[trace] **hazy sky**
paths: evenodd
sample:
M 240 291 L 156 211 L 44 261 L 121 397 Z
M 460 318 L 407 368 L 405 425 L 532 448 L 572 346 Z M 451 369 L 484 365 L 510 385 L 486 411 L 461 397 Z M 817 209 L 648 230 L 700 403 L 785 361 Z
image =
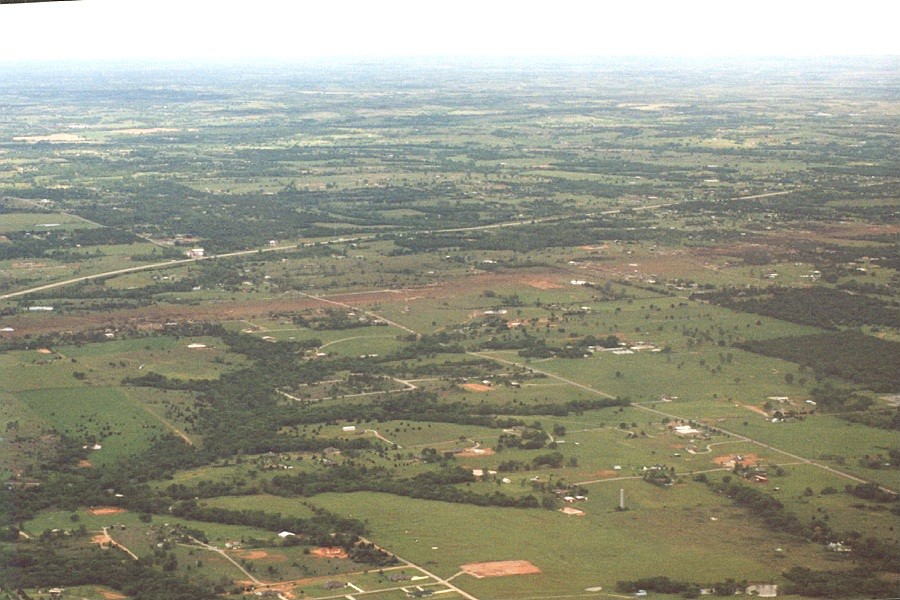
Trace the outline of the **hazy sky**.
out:
M 0 6 L 0 61 L 79 59 L 232 59 L 265 57 L 290 59 L 316 56 L 479 55 L 787 55 L 900 54 L 900 1 L 712 0 L 520 1 L 494 0 L 325 0 L 85 0 Z

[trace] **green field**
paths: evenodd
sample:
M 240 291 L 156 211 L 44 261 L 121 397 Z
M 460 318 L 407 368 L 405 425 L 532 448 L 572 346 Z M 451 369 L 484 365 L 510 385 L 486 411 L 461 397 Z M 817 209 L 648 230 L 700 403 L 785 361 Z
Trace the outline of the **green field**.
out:
M 126 455 L 135 455 L 146 449 L 152 437 L 162 434 L 165 430 L 159 420 L 130 399 L 122 390 L 115 388 L 100 388 L 80 387 L 33 390 L 20 392 L 16 395 L 28 408 L 50 428 L 86 444 L 96 443 L 103 447 L 89 453 L 89 460 L 96 465 L 109 464 Z

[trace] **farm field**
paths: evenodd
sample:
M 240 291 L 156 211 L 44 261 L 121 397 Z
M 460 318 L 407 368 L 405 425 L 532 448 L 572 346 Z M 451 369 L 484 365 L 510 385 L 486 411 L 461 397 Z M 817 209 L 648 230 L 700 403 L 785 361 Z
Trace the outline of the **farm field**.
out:
M 633 597 L 641 588 L 652 598 L 748 595 L 774 584 L 778 597 L 888 598 L 900 572 L 896 520 L 900 512 L 900 271 L 898 198 L 896 64 L 885 58 L 703 64 L 621 60 L 436 66 L 375 60 L 373 64 L 175 69 L 110 66 L 102 86 L 85 69 L 15 72 L 0 65 L 0 534 L 0 591 L 21 588 L 32 598 L 62 586 L 71 597 L 169 600 L 438 597 L 489 600 Z

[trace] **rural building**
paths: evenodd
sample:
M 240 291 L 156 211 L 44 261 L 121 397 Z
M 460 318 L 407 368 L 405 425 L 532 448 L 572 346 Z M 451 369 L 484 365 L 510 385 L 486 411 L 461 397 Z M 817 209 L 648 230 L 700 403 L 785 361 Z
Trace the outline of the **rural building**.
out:
M 777 597 L 777 584 L 752 584 L 745 589 L 745 593 L 749 595 L 755 595 L 759 597 L 766 598 Z
M 853 551 L 851 550 L 853 549 L 847 546 L 842 542 L 832 542 L 827 545 L 829 550 L 836 552 L 840 552 L 844 553 Z
M 689 435 L 699 434 L 700 431 L 688 425 L 682 425 L 680 426 L 675 426 L 674 428 L 677 434 L 682 436 Z
M 294 537 L 297 535 L 293 533 L 288 531 L 283 531 L 279 533 L 278 532 L 278 537 L 282 539 L 285 539 L 290 537 Z
M 187 252 L 188 258 L 200 258 L 204 257 L 205 253 L 204 248 L 193 248 Z

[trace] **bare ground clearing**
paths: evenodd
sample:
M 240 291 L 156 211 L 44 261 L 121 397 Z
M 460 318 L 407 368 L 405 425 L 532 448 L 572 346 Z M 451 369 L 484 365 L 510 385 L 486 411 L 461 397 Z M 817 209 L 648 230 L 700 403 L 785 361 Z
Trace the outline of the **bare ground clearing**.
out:
M 460 566 L 461 570 L 477 578 L 541 573 L 540 569 L 528 561 L 524 560 L 510 560 L 504 561 L 473 563 L 462 565 Z
M 121 513 L 126 512 L 125 509 L 120 508 L 116 507 L 96 507 L 89 510 L 90 514 L 95 515 L 104 515 L 117 514 Z

